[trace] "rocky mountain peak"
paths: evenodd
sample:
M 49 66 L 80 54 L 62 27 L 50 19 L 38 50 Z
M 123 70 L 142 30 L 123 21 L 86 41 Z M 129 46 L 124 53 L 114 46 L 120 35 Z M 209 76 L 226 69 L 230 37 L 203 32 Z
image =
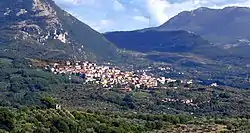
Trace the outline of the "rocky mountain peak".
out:
M 40 0 L 33 0 L 33 5 L 32 9 L 34 13 L 35 11 L 35 16 L 40 17 L 46 17 L 50 19 L 46 19 L 46 22 L 50 24 L 52 24 L 52 26 L 58 25 L 60 22 L 59 23 L 59 18 L 57 17 L 57 13 L 55 9 L 54 10 L 53 5 L 48 2 Z

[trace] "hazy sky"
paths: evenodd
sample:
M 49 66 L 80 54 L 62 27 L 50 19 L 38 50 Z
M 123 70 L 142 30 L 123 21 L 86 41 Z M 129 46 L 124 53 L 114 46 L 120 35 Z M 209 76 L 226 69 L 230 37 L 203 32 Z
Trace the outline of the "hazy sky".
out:
M 250 0 L 55 0 L 58 5 L 62 8 L 69 12 L 76 17 L 96 30 L 100 32 L 123 30 L 131 30 L 149 27 L 150 26 L 157 26 L 165 22 L 182 11 L 187 10 L 191 10 L 195 9 L 199 7 L 222 8 L 228 6 L 250 6 Z

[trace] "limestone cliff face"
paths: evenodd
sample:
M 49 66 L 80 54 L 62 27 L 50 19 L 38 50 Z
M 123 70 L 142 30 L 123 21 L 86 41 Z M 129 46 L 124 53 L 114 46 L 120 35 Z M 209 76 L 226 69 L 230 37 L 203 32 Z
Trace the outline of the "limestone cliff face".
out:
M 12 44 L 11 50 L 8 47 L 7 50 L 14 51 L 23 55 L 32 55 L 36 53 L 35 55 L 40 58 L 51 58 L 58 57 L 62 58 L 88 59 L 95 60 L 99 58 L 111 57 L 115 57 L 117 53 L 116 47 L 106 40 L 103 36 L 58 7 L 53 0 L 0 0 L 0 45 L 4 45 L 4 46 Z M 15 46 L 13 49 L 13 44 Z M 6 50 L 6 46 L 4 49 Z M 40 51 L 37 53 L 35 52 Z
M 11 4 L 6 4 L 5 8 L 3 8 L 1 12 L 2 16 L 1 16 L 5 21 L 6 19 L 6 24 L 1 28 L 9 28 L 16 31 L 14 39 L 31 39 L 31 38 L 38 42 L 43 43 L 50 39 L 56 39 L 62 42 L 63 43 L 70 43 L 68 39 L 67 38 L 68 33 L 64 30 L 60 21 L 60 20 L 57 15 L 57 11 L 53 8 L 54 4 L 45 0 L 27 0 L 24 2 L 24 0 L 18 0 L 14 1 L 12 0 Z

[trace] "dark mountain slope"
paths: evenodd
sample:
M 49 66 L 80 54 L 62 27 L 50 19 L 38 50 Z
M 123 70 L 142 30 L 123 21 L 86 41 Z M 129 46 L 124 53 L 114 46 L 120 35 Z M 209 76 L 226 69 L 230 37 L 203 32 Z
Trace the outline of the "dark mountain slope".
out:
M 161 52 L 190 52 L 205 46 L 211 46 L 210 43 L 199 36 L 196 35 L 185 31 L 158 31 L 149 30 L 145 31 L 141 31 L 119 32 L 115 32 L 105 33 L 104 36 L 109 40 L 115 44 L 117 45 L 117 47 L 129 50 L 137 51 L 142 52 L 154 52 L 152 51 Z
M 8 53 L 15 54 L 22 56 L 26 56 L 36 58 L 70 59 L 69 58 L 79 59 L 102 60 L 115 60 L 118 56 L 117 48 L 111 43 L 107 40 L 99 33 L 89 27 L 58 7 L 52 0 L 0 0 L 0 37 L 1 53 L 4 54 Z
M 131 31 L 123 32 L 115 32 L 105 33 L 104 36 L 112 42 L 122 49 L 135 51 L 144 53 L 144 57 L 152 61 L 169 63 L 177 67 L 183 66 L 188 62 L 195 62 L 195 64 L 199 64 L 204 65 L 204 63 L 213 64 L 213 66 L 215 62 L 211 60 L 223 57 L 228 54 L 226 51 L 212 44 L 198 35 L 184 31 L 157 31 L 153 29 L 146 29 L 144 30 Z
M 185 11 L 180 13 L 162 25 L 157 28 L 157 30 L 184 30 L 193 32 L 200 35 L 206 39 L 214 43 L 222 44 L 233 43 L 237 42 L 240 39 L 250 39 L 250 33 L 248 29 L 249 29 L 250 23 L 250 8 L 244 7 L 227 7 L 223 9 L 211 9 L 203 7 L 192 11 Z

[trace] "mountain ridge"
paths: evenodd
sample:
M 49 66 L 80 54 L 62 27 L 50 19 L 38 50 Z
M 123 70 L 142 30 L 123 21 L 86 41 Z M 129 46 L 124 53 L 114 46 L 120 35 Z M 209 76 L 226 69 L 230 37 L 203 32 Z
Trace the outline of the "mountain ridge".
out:
M 0 10 L 0 24 L 1 24 L 0 28 L 1 42 L 1 53 L 6 55 L 6 51 L 15 54 L 31 57 L 42 58 L 73 59 L 105 60 L 112 60 L 118 58 L 118 50 L 116 46 L 110 42 L 99 33 L 88 26 L 57 6 L 55 2 L 51 0 L 6 0 L 0 2 L 0 6 L 2 10 Z
M 229 44 L 237 41 L 240 39 L 250 39 L 250 34 L 247 29 L 248 26 L 250 26 L 250 8 L 246 7 L 237 7 L 233 6 L 235 7 L 226 7 L 222 9 L 213 9 L 205 7 L 203 7 L 190 11 L 185 11 L 180 13 L 169 20 L 163 24 L 156 28 L 156 30 L 184 30 L 196 33 L 196 34 L 200 35 L 213 43 L 222 44 Z

